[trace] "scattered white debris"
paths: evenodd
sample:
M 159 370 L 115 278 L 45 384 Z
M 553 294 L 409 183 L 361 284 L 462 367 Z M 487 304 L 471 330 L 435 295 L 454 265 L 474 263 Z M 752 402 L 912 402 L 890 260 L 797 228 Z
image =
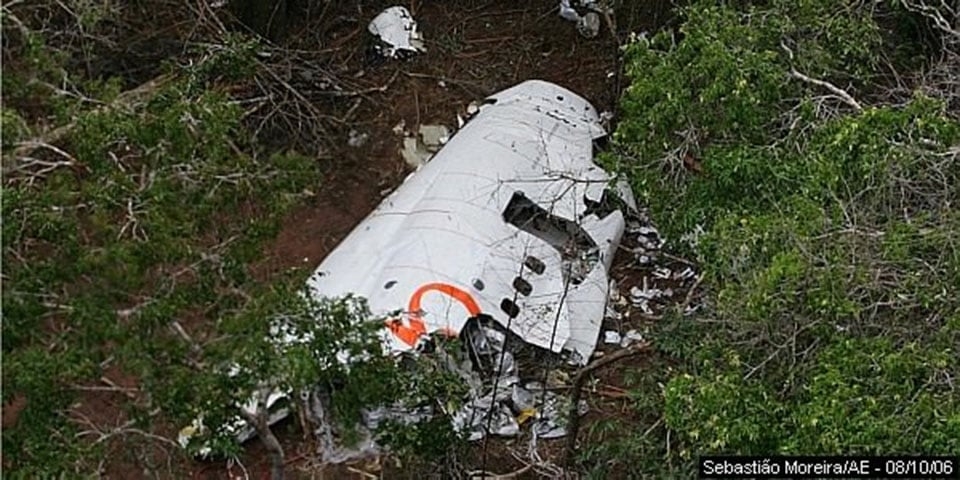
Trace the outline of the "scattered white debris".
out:
M 593 38 L 598 35 L 600 28 L 600 16 L 595 12 L 590 12 L 581 17 L 577 24 L 577 30 L 584 38 Z
M 478 103 L 476 102 L 471 102 L 466 108 L 466 110 L 467 114 L 471 116 L 476 114 L 479 110 L 480 108 Z
M 395 135 L 402 135 L 404 134 L 406 125 L 405 120 L 401 119 L 393 128 L 392 130 Z
M 609 344 L 619 344 L 621 341 L 621 335 L 616 331 L 612 330 L 608 330 L 604 332 L 604 343 Z
M 364 132 L 360 132 L 356 130 L 351 130 L 349 133 L 348 144 L 350 147 L 357 148 L 362 146 L 366 143 L 369 138 L 369 134 Z
M 658 267 L 653 271 L 653 276 L 660 279 L 667 279 L 671 277 L 672 272 L 669 268 L 663 267 Z
M 650 250 L 657 250 L 660 246 L 659 242 L 648 237 L 644 235 L 638 235 L 637 240 L 638 244 L 644 249 L 649 251 Z
M 421 125 L 419 131 L 420 138 L 426 148 L 435 153 L 449 140 L 450 132 L 446 126 L 442 125 Z
M 433 153 L 431 153 L 422 148 L 418 139 L 416 136 L 406 136 L 403 140 L 403 144 L 400 152 L 406 163 L 413 168 L 417 168 L 428 162 Z
M 590 0 L 560 0 L 559 9 L 559 15 L 566 20 L 576 23 L 578 32 L 586 38 L 592 38 L 596 37 L 600 29 L 600 15 L 612 15 L 613 10 L 607 6 L 603 6 L 604 1 Z
M 647 300 L 643 300 L 638 304 L 637 305 L 644 313 L 648 315 L 652 315 L 654 313 Z
M 623 349 L 635 343 L 638 343 L 644 341 L 643 335 L 638 331 L 634 329 L 631 329 L 624 334 L 619 344 Z
M 705 230 L 701 224 L 697 224 L 693 231 L 687 233 L 681 236 L 680 241 L 685 243 L 694 248 L 698 245 L 701 236 L 705 234 Z
M 682 271 L 674 274 L 673 279 L 676 280 L 685 280 L 694 277 L 695 273 L 693 269 L 688 267 Z
M 561 17 L 569 21 L 574 22 L 578 22 L 580 19 L 580 15 L 576 10 L 572 8 L 571 0 L 561 0 L 560 2 L 559 13 Z
M 611 279 L 609 283 L 609 288 L 608 286 L 609 294 L 609 300 L 614 303 L 618 302 L 621 296 L 617 283 L 615 279 Z
M 448 128 L 442 125 L 421 125 L 417 134 L 410 134 L 404 138 L 401 150 L 401 155 L 409 166 L 417 168 L 429 161 L 435 153 L 439 151 L 442 146 L 448 142 L 451 134 Z
M 382 55 L 391 58 L 406 56 L 425 51 L 421 34 L 417 31 L 417 25 L 409 11 L 403 6 L 394 6 L 382 11 L 379 15 L 372 20 L 368 26 L 369 32 L 380 39 L 383 44 L 378 49 Z

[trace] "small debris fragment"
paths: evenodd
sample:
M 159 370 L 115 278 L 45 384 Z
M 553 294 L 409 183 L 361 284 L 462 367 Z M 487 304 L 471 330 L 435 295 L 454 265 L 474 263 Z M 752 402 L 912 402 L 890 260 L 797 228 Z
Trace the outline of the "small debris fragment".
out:
M 381 55 L 390 58 L 404 57 L 425 51 L 421 34 L 417 30 L 417 25 L 409 11 L 403 6 L 394 6 L 382 11 L 379 15 L 372 20 L 368 26 L 368 31 L 379 38 L 382 43 L 377 49 Z
M 658 267 L 653 271 L 653 276 L 660 279 L 667 279 L 671 277 L 672 272 L 669 268 L 663 267 Z
M 684 280 L 694 277 L 695 273 L 689 266 L 682 271 L 674 274 L 673 278 L 676 280 Z
M 616 303 L 620 300 L 621 295 L 616 281 L 615 279 L 611 279 L 609 283 L 609 299 L 611 302 Z
M 468 115 L 473 115 L 479 112 L 479 105 L 474 101 L 469 104 L 466 109 Z
M 405 120 L 401 119 L 393 128 L 392 130 L 394 134 L 399 135 L 403 135 L 405 131 Z
M 645 250 L 655 250 L 659 248 L 659 242 L 655 241 L 644 235 L 638 235 L 637 240 L 638 244 Z
M 616 331 L 610 330 L 604 331 L 604 342 L 607 344 L 619 344 L 621 341 L 621 335 Z
M 625 348 L 635 343 L 642 342 L 644 339 L 643 335 L 638 331 L 633 328 L 625 333 L 619 343 L 622 348 Z
M 598 35 L 600 27 L 600 16 L 595 12 L 590 12 L 581 17 L 577 24 L 577 30 L 584 38 L 593 38 Z
M 401 151 L 401 155 L 409 166 L 417 168 L 427 162 L 450 138 L 450 131 L 446 126 L 440 125 L 421 125 L 417 134 L 406 136 L 403 141 L 403 145 Z
M 432 153 L 421 147 L 419 140 L 416 136 L 408 136 L 403 139 L 403 145 L 400 152 L 406 163 L 412 167 L 417 168 L 426 163 L 432 155 Z
M 351 130 L 349 133 L 348 144 L 350 147 L 357 148 L 362 146 L 366 143 L 369 138 L 369 134 L 355 130 Z
M 572 8 L 571 0 L 561 0 L 560 2 L 559 13 L 561 17 L 569 21 L 574 22 L 578 22 L 580 19 L 580 15 L 576 10 Z
M 450 134 L 449 130 L 446 126 L 440 125 L 421 125 L 419 131 L 420 138 L 423 144 L 429 151 L 436 152 L 449 140 Z
M 600 28 L 600 14 L 612 15 L 613 11 L 611 8 L 602 6 L 602 2 L 595 0 L 560 0 L 559 11 L 559 15 L 566 20 L 576 23 L 578 32 L 586 38 L 593 38 L 598 35 Z
M 570 375 L 566 372 L 559 369 L 548 371 L 546 382 L 547 388 L 555 388 L 567 386 L 570 382 Z M 528 390 L 535 390 L 534 386 L 530 384 L 527 385 Z

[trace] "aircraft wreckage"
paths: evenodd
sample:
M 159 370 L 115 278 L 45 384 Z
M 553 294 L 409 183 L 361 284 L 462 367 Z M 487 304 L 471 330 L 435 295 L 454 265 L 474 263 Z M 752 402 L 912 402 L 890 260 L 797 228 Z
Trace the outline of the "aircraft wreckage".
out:
M 414 352 L 422 341 L 437 333 L 463 337 L 473 347 L 504 356 L 504 336 L 508 331 L 530 346 L 557 354 L 573 365 L 586 364 L 596 348 L 608 300 L 609 270 L 626 225 L 625 215 L 637 208 L 630 190 L 593 162 L 594 143 L 606 135 L 599 114 L 589 102 L 563 87 L 533 79 L 488 97 L 473 117 L 426 163 L 408 177 L 328 255 L 309 278 L 307 292 L 318 297 L 365 296 L 374 319 L 387 320 L 382 337 L 388 352 Z M 509 411 L 497 413 L 498 419 L 487 432 L 482 423 L 469 420 L 479 411 L 489 414 L 502 397 L 515 396 L 524 389 L 511 356 L 499 374 L 504 376 L 496 392 L 479 388 L 455 423 L 473 439 L 489 434 L 510 435 L 520 432 Z M 564 435 L 559 419 L 541 415 L 536 426 L 542 437 Z M 236 430 L 241 441 L 253 436 L 252 429 L 240 427 Z M 479 327 L 478 318 L 497 323 L 500 329 Z

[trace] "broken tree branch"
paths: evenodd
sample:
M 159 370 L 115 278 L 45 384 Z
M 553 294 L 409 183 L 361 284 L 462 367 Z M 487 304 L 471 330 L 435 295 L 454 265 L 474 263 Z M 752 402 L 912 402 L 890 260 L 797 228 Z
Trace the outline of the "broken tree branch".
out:
M 568 414 L 568 424 L 566 442 L 564 450 L 564 463 L 569 466 L 572 462 L 576 447 L 576 442 L 580 425 L 579 404 L 583 387 L 589 375 L 596 371 L 619 361 L 647 352 L 652 344 L 648 342 L 641 342 L 604 356 L 580 369 L 574 377 L 572 383 L 572 390 L 570 408 Z
M 256 431 L 258 436 L 269 454 L 271 462 L 271 480 L 283 480 L 285 467 L 284 454 L 283 448 L 271 429 L 268 422 L 269 414 L 267 402 L 270 393 L 268 389 L 264 389 L 259 394 L 256 410 L 256 412 L 251 412 L 242 407 L 238 409 L 241 415 Z
M 102 111 L 106 109 L 118 107 L 131 108 L 149 98 L 151 94 L 172 81 L 174 76 L 165 73 L 133 89 L 123 92 L 110 104 L 98 107 L 93 111 Z M 10 157 L 15 161 L 20 158 L 28 156 L 34 151 L 40 148 L 47 148 L 52 149 L 54 144 L 59 143 L 74 127 L 76 123 L 72 122 L 48 132 L 40 137 L 31 141 L 24 142 L 14 149 Z M 66 153 L 56 149 L 57 153 L 69 157 Z
M 828 89 L 847 104 L 859 112 L 862 111 L 862 107 L 850 94 L 829 82 L 813 78 L 799 72 L 791 67 L 791 75 L 796 78 L 809 83 Z

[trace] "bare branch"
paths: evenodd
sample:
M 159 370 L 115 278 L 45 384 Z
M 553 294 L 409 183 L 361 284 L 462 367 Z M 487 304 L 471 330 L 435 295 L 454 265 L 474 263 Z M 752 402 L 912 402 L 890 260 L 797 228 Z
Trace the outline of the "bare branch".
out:
M 791 75 L 794 77 L 806 82 L 828 89 L 847 104 L 859 112 L 862 111 L 862 107 L 850 94 L 829 82 L 813 78 L 799 72 L 791 67 Z

